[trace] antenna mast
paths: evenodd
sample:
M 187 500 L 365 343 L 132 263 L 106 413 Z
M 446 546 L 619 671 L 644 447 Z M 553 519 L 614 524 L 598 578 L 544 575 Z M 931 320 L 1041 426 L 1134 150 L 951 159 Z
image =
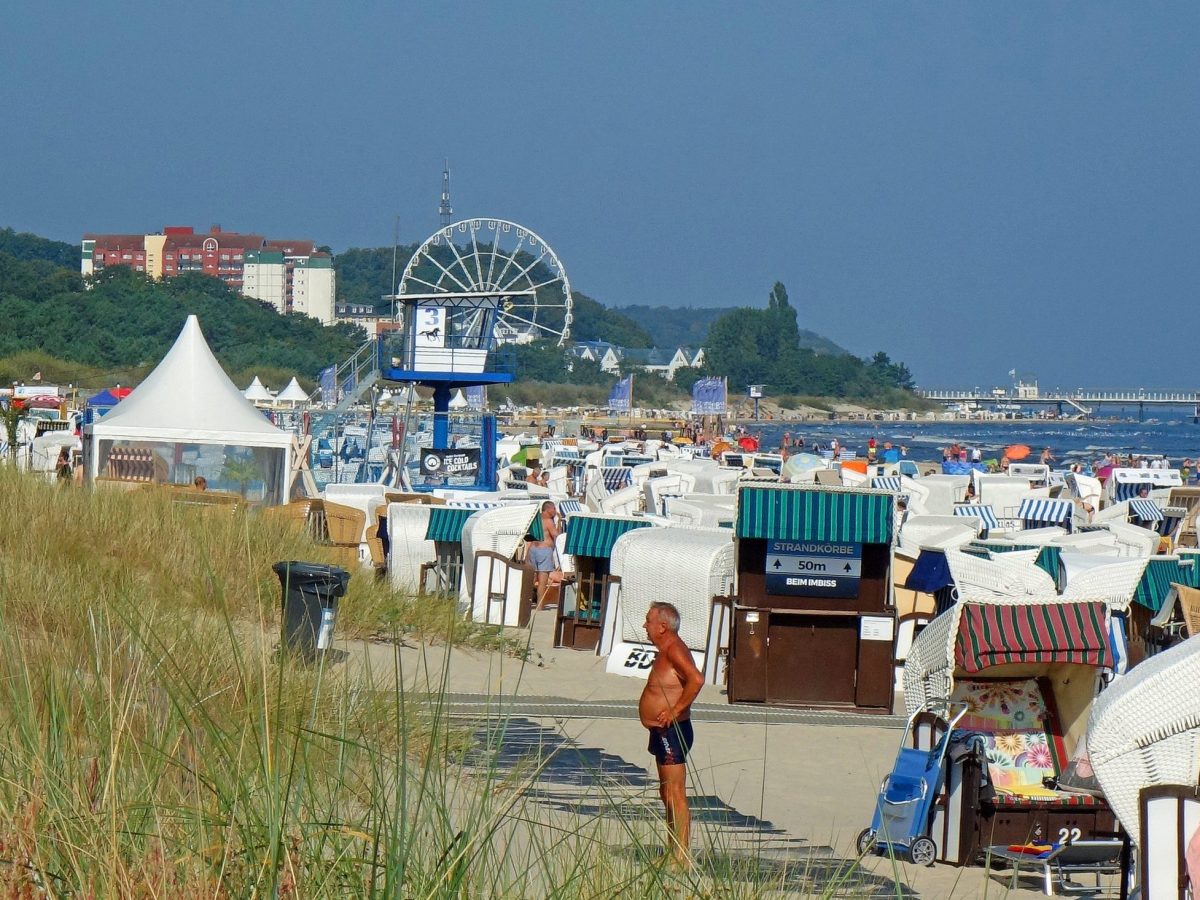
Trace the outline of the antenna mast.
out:
M 441 203 L 438 210 L 443 227 L 450 225 L 453 211 L 450 201 L 450 172 L 447 158 L 444 164 L 442 183 Z

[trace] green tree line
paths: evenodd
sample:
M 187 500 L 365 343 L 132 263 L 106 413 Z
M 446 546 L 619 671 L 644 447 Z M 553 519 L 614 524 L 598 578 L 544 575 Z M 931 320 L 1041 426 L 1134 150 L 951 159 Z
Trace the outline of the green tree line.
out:
M 824 354 L 800 345 L 796 310 L 791 304 L 785 286 L 777 281 L 770 294 L 767 309 L 738 309 L 727 312 L 712 323 L 705 344 L 705 367 L 710 373 L 728 377 L 731 391 L 741 392 L 749 384 L 763 384 L 770 394 L 803 394 L 869 400 L 887 399 L 894 402 L 894 392 L 910 391 L 914 387 L 910 371 L 901 363 L 893 363 L 885 352 L 878 353 L 868 362 L 848 354 Z

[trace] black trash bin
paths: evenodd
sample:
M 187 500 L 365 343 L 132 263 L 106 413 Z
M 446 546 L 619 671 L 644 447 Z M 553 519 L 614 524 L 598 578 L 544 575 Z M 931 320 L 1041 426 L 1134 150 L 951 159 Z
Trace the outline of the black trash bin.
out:
M 293 561 L 275 563 L 272 568 L 279 578 L 282 586 L 283 633 L 282 645 L 286 651 L 297 652 L 309 660 L 315 658 L 317 651 L 327 649 L 331 643 L 338 599 L 345 594 L 350 575 L 347 571 L 334 566 Z

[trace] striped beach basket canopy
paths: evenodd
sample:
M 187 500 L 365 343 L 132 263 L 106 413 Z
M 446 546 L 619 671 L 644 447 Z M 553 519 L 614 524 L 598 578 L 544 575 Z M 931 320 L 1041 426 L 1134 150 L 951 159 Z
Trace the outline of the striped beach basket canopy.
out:
M 631 469 L 623 466 L 605 466 L 600 469 L 605 489 L 611 493 L 615 492 L 631 485 L 633 480 Z
M 893 537 L 894 500 L 891 492 L 830 486 L 787 485 L 760 482 L 742 485 L 738 490 L 735 537 L 741 539 L 815 540 L 873 544 L 890 544 Z
M 985 529 L 990 531 L 999 528 L 999 522 L 991 504 L 958 504 L 953 507 L 953 515 L 961 517 L 974 517 L 980 519 Z
M 646 519 L 583 514 L 576 514 L 567 519 L 565 552 L 572 556 L 582 556 L 598 558 L 609 558 L 616 540 L 628 531 L 639 528 L 652 527 L 654 523 Z
M 1074 504 L 1068 500 L 1035 498 L 1022 500 L 1018 512 L 1018 518 L 1022 521 L 1024 528 L 1033 528 L 1051 526 L 1061 526 L 1070 529 L 1074 514 Z
M 1129 507 L 1132 517 L 1143 521 L 1156 522 L 1163 520 L 1164 516 L 1162 509 L 1153 501 L 1146 498 L 1133 497 L 1129 502 Z
M 952 695 L 956 677 L 973 677 L 994 667 L 1010 665 L 1078 665 L 1113 668 L 1117 661 L 1109 628 L 1108 607 L 1103 601 L 1066 599 L 1050 593 L 1013 598 L 963 597 L 926 626 L 914 642 L 905 665 L 904 681 L 905 705 L 910 714 L 935 701 Z

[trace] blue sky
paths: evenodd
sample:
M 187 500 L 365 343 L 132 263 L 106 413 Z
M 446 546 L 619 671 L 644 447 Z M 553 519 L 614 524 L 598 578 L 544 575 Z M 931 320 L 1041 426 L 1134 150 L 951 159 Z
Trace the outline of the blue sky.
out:
M 552 244 L 576 288 L 610 305 L 762 306 L 774 280 L 785 282 L 802 324 L 863 355 L 882 349 L 906 363 L 925 386 L 1004 384 L 1009 369 L 1037 375 L 1044 387 L 1200 387 L 1192 350 L 1200 261 L 1200 3 L 676 3 L 234 4 L 201 5 L 21 3 L 6 12 L 0 67 L 0 224 L 74 242 L 85 231 L 144 231 L 179 223 L 315 239 L 336 248 L 390 245 L 397 214 L 403 242 L 421 241 L 436 227 L 442 158 L 451 158 L 455 216 L 496 215 L 533 227 Z

